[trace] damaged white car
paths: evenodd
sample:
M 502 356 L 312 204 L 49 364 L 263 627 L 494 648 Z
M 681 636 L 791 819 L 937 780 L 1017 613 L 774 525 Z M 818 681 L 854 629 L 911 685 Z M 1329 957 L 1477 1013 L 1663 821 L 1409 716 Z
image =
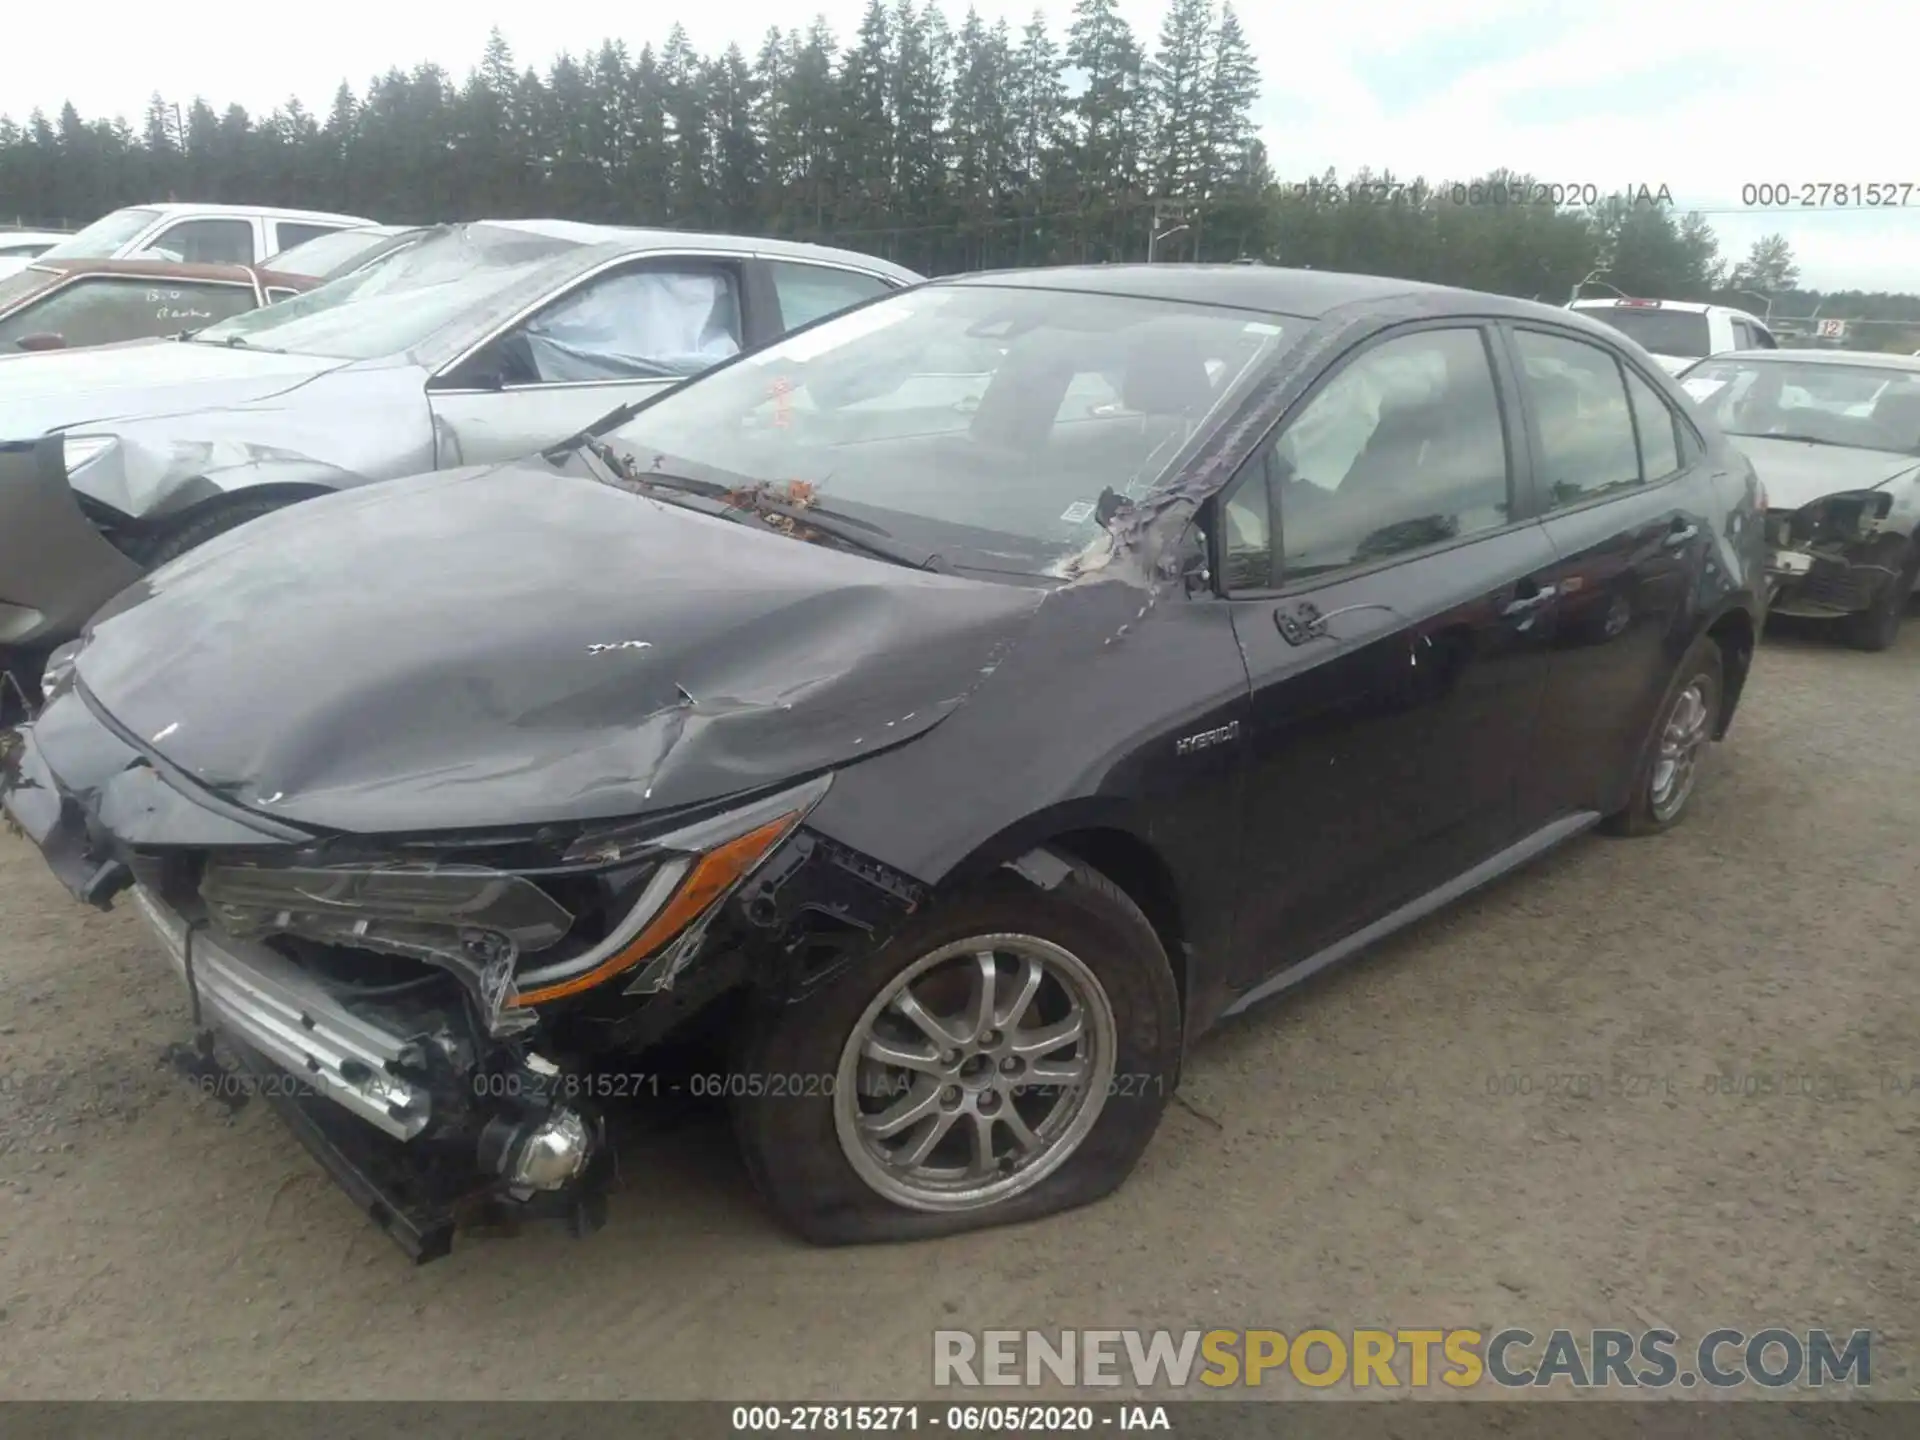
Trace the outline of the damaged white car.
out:
M 76 635 L 87 616 L 145 573 L 227 531 L 287 505 L 413 473 L 515 459 L 570 436 L 620 402 L 656 394 L 718 362 L 833 312 L 921 278 L 882 259 L 800 243 L 528 220 L 438 226 L 375 262 L 300 295 L 163 341 L 17 357 L 0 374 L 0 442 L 60 438 L 58 460 L 0 491 L 0 664 L 30 699 L 49 652 Z
M 1699 408 L 1733 438 L 1752 461 L 1766 489 L 1771 612 L 1837 620 L 1848 642 L 1863 650 L 1880 651 L 1893 645 L 1920 574 L 1920 549 L 1914 538 L 1920 519 L 1920 357 L 1835 351 L 1783 350 L 1714 356 L 1687 370 L 1681 382 Z

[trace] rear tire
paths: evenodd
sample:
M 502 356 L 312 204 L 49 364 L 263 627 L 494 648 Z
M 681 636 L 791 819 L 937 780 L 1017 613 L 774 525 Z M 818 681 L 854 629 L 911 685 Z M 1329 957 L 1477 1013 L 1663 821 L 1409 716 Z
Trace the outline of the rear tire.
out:
M 1725 699 L 1725 663 L 1719 645 L 1711 636 L 1703 635 L 1689 648 L 1660 702 L 1636 763 L 1630 803 L 1602 823 L 1610 833 L 1629 836 L 1651 835 L 1669 829 L 1683 818 L 1692 793 L 1700 758 L 1717 730 Z
M 806 1000 L 768 1009 L 749 1021 L 731 1075 L 734 1127 L 747 1168 L 762 1196 L 785 1224 L 814 1244 L 838 1244 L 919 1239 L 1030 1220 L 1101 1199 L 1127 1178 L 1153 1134 L 1176 1085 L 1182 1043 L 1180 1001 L 1166 954 L 1151 925 L 1126 895 L 1095 870 L 1079 864 L 1051 891 L 1003 871 L 910 922 L 898 935 Z M 991 1008 L 982 1018 L 981 952 L 992 956 Z M 908 1011 L 945 1025 L 939 1044 Z M 911 1051 L 915 1064 L 896 1066 L 871 1058 Z M 890 1131 L 878 1120 L 923 1112 Z M 930 1147 L 917 1162 L 904 1153 L 918 1143 Z M 1044 1041 L 1069 1031 L 1076 1037 L 1052 1046 Z
M 1890 649 L 1897 639 L 1920 567 L 1920 546 L 1913 546 L 1898 574 L 1889 577 L 1869 609 L 1847 615 L 1841 622 L 1844 638 L 1854 648 L 1871 653 Z
M 149 569 L 154 569 L 241 525 L 297 502 L 297 498 L 281 496 L 237 499 L 197 513 L 189 519 L 158 531 L 141 550 L 140 561 Z

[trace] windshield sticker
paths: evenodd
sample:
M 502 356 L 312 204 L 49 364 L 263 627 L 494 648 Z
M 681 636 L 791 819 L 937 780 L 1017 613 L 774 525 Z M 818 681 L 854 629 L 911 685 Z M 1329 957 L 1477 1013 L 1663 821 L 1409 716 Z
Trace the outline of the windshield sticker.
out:
M 1282 326 L 1263 322 L 1248 322 L 1243 328 L 1243 333 L 1251 335 L 1271 336 L 1281 334 Z
M 1726 380 L 1695 377 L 1682 381 L 1682 386 L 1694 401 L 1703 402 L 1725 387 Z
M 1096 510 L 1095 502 L 1081 501 L 1070 505 L 1061 517 L 1062 521 L 1071 524 L 1081 524 L 1092 518 Z
M 806 362 L 900 322 L 918 310 L 912 302 L 895 301 L 891 303 L 883 302 L 825 323 L 773 346 L 747 362 L 761 365 L 786 361 Z

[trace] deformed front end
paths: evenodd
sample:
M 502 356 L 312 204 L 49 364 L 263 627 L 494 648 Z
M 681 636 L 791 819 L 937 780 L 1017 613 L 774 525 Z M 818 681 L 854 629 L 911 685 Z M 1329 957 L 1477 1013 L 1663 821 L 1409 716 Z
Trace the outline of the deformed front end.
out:
M 1773 597 L 1770 608 L 1775 613 L 1813 617 L 1843 617 L 1903 603 L 1914 582 L 1907 517 L 1895 513 L 1899 497 L 1892 489 L 1880 488 L 1832 494 L 1794 510 L 1774 509 L 1767 516 L 1768 578 Z
M 34 725 L 12 733 L 0 767 L 0 804 L 76 896 L 103 908 L 129 892 L 189 993 L 203 1063 L 215 1063 L 214 1036 L 360 1205 L 419 1261 L 445 1254 L 462 1213 L 476 1207 L 502 1218 L 556 1216 L 579 1232 L 598 1226 L 612 1162 L 597 1099 L 620 1092 L 595 1084 L 595 1057 L 652 1040 L 692 1009 L 686 1000 L 723 991 L 744 972 L 735 944 L 704 945 L 724 904 L 790 840 L 830 785 L 829 774 L 758 797 L 649 821 L 551 826 L 504 834 L 378 838 L 317 833 L 239 809 L 133 742 L 73 684 L 61 684 Z M 681 986 L 668 1015 L 648 1011 L 698 956 L 701 983 Z

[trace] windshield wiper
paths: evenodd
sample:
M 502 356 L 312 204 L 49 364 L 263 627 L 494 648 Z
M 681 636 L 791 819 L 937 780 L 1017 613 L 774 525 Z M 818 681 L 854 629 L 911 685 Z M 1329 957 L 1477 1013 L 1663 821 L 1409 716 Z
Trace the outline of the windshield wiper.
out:
M 805 540 L 804 531 L 811 531 L 880 558 L 908 567 L 946 573 L 948 568 L 942 556 L 898 544 L 887 530 L 869 521 L 821 507 L 809 497 L 783 496 L 766 482 L 739 487 L 671 473 L 658 468 L 659 456 L 653 468 L 641 470 L 602 439 L 583 433 L 544 452 L 551 457 L 584 447 L 621 480 L 641 492 L 660 491 L 703 498 L 731 511 L 751 512 L 769 528 Z
M 810 499 L 801 504 L 784 500 L 762 483 L 743 492 L 729 492 L 728 503 L 753 511 L 772 527 L 790 535 L 796 532 L 788 526 L 772 523 L 770 516 L 789 520 L 792 526 L 826 535 L 854 548 L 901 565 L 945 573 L 948 565 L 939 554 L 900 545 L 881 527 L 849 515 L 821 508 Z

